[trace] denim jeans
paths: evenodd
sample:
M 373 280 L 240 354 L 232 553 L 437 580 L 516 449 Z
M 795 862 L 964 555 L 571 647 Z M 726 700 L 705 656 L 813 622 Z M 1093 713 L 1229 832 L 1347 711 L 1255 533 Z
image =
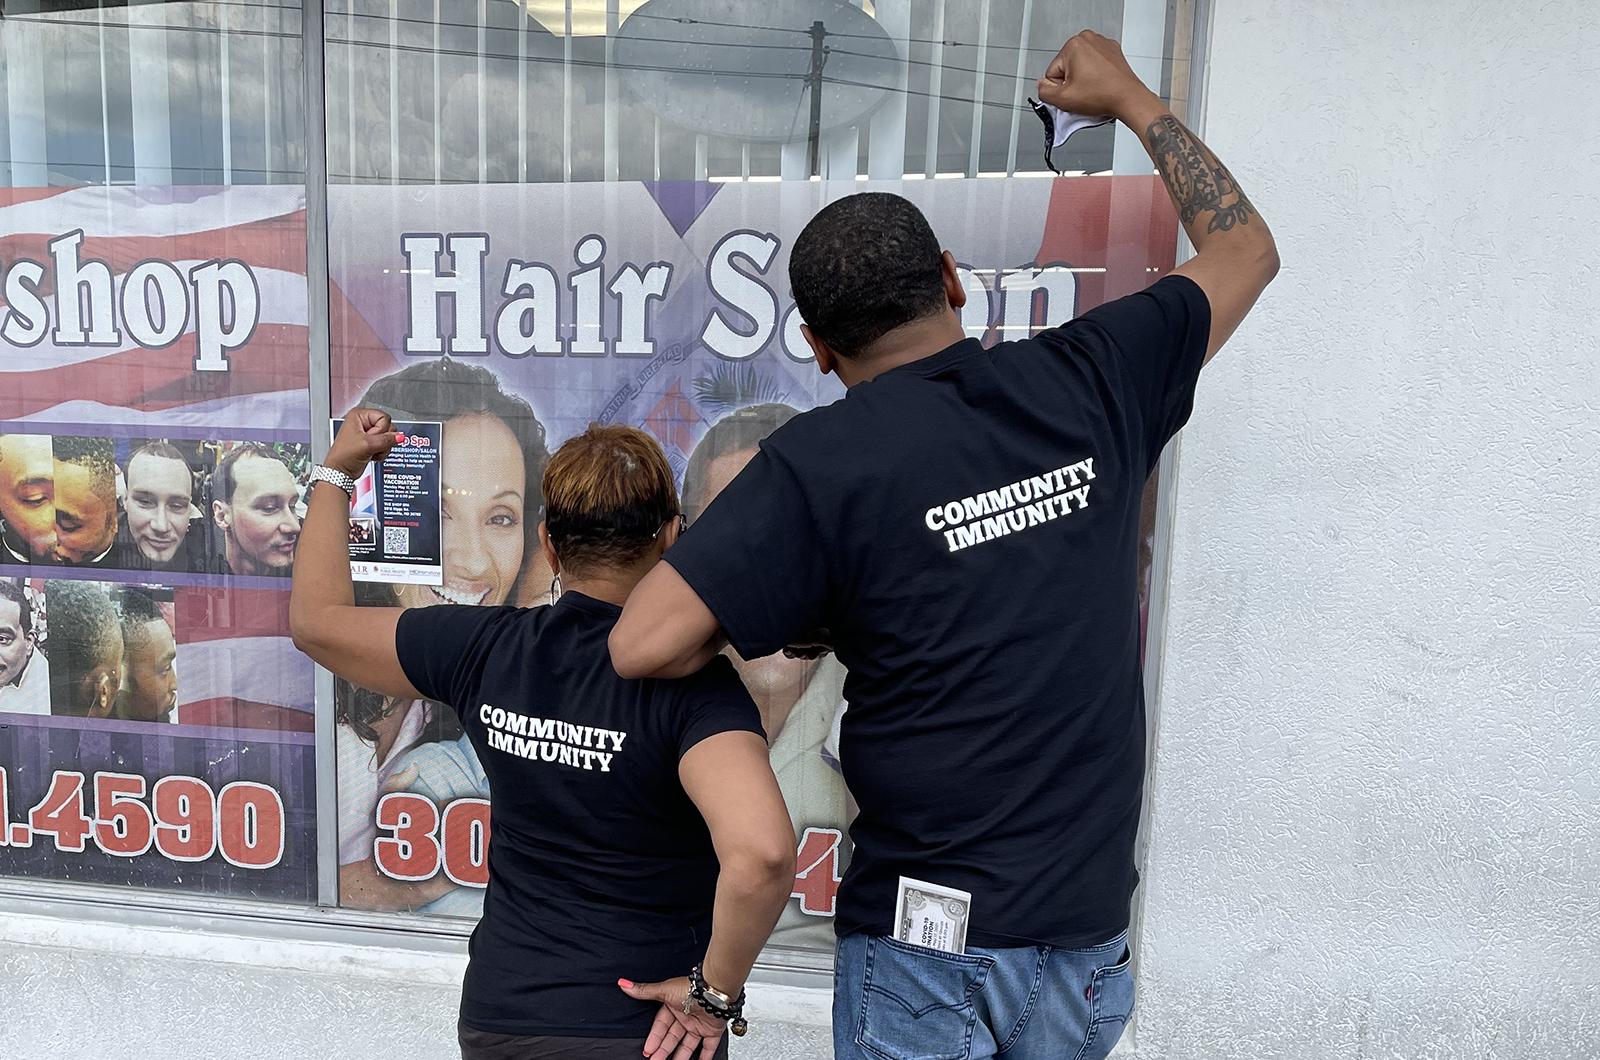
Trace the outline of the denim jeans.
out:
M 1098 946 L 1078 950 L 1052 947 L 970 948 L 960 956 L 858 932 L 838 941 L 832 1026 L 837 1060 L 980 1060 L 996 1056 L 1014 1060 L 1103 1060 L 1120 1037 L 1134 1007 L 1134 985 L 1125 933 Z

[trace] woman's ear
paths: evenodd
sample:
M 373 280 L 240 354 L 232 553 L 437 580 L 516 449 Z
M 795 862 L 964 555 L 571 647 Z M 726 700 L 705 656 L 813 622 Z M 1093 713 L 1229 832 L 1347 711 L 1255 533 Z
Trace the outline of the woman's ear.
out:
M 546 521 L 541 520 L 537 527 L 537 534 L 542 554 L 553 575 L 560 575 L 560 570 L 559 560 L 549 537 Z
M 678 539 L 684 525 L 684 519 L 681 515 L 671 519 L 666 523 L 657 539 L 660 545 L 660 555 L 670 548 Z

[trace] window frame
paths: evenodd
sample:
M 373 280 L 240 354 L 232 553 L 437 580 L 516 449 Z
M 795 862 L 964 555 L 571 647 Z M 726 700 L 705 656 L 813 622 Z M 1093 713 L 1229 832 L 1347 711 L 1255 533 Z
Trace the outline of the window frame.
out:
M 183 928 L 294 941 L 392 947 L 401 952 L 463 954 L 476 920 L 344 908 L 339 903 L 337 764 L 332 673 L 317 666 L 314 686 L 317 883 L 316 903 L 307 905 L 26 877 L 0 877 L 0 896 L 13 911 L 81 920 L 86 916 L 111 924 Z M 329 189 L 326 108 L 326 22 L 324 0 L 302 0 L 303 78 L 311 446 L 315 460 L 325 455 L 330 408 Z M 1144 676 L 1147 711 L 1147 754 L 1144 801 L 1135 853 L 1141 872 L 1148 860 L 1151 782 L 1156 766 L 1154 747 L 1159 724 L 1180 441 L 1168 447 L 1159 463 Z M 1213 0 L 1174 0 L 1174 42 L 1189 26 L 1186 121 L 1198 130 L 1202 124 L 1214 13 Z M 759 958 L 753 978 L 767 984 L 831 988 L 832 952 L 769 946 Z M 859 178 L 881 175 L 881 150 L 860 157 L 852 140 L 849 162 Z M 784 146 L 782 179 L 802 178 L 806 144 Z M 1145 895 L 1141 889 L 1133 901 L 1130 943 L 1137 964 Z M 606 180 L 616 180 L 615 124 L 607 117 Z M 824 174 L 840 162 L 824 138 L 819 164 Z M 973 140 L 968 173 L 940 175 L 975 177 L 980 144 Z M 1013 131 L 1006 177 L 1016 168 L 1018 136 Z M 1167 0 L 1126 0 L 1124 8 L 1155 4 L 1166 10 Z M 1178 263 L 1193 253 L 1180 230 Z M 905 172 L 902 146 L 902 180 L 936 175 Z M 744 153 L 745 176 L 717 179 L 748 180 L 749 150 Z M 1115 160 L 1124 161 L 1121 129 Z M 1025 0 L 1023 19 L 1029 18 L 1034 0 Z M 571 178 L 570 155 L 562 170 Z M 1136 1039 L 1137 1017 L 1129 1030 Z

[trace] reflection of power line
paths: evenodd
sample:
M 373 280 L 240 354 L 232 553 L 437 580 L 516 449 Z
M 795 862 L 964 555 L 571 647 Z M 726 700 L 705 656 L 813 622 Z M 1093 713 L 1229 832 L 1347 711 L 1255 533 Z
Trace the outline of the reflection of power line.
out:
M 868 59 L 937 68 L 945 72 L 966 73 L 976 77 L 979 72 L 975 69 L 933 61 L 895 56 L 886 56 L 840 48 L 833 48 L 833 53 Z M 1017 81 L 1032 84 L 1038 79 L 992 70 L 985 70 L 985 77 Z
M 429 19 L 350 10 L 327 11 L 326 19 L 365 19 L 443 29 L 484 29 L 509 33 L 518 31 L 516 26 Z M 810 44 L 780 44 L 652 38 L 649 43 L 679 44 L 710 48 L 752 49 L 809 52 Z M 976 75 L 977 70 L 928 60 L 835 48 L 829 48 L 834 53 L 879 61 L 940 68 L 946 71 Z M 791 33 L 809 34 L 811 30 L 717 22 L 682 17 L 660 16 L 635 11 L 629 18 L 653 19 L 677 23 Z M 303 9 L 297 4 L 252 3 L 247 0 L 206 0 L 204 8 L 227 7 L 253 11 L 269 10 L 301 13 Z M 207 33 L 223 32 L 216 27 L 128 22 L 114 22 L 106 25 L 119 29 L 158 29 Z M 10 21 L 57 25 L 98 26 L 99 22 L 32 16 L 11 16 Z M 225 32 L 238 36 L 266 36 L 282 38 L 300 38 L 302 34 L 229 28 Z M 955 47 L 976 48 L 973 42 L 919 38 L 901 38 L 904 42 Z M 990 45 L 988 50 L 996 52 L 1025 51 L 1056 53 L 1058 49 Z M 880 36 L 829 30 L 826 36 L 877 41 L 888 39 Z M 1035 79 L 991 70 L 985 76 L 1027 82 Z M 1126 53 L 1128 57 L 1166 62 L 1172 59 L 1171 54 L 1149 55 Z M 496 0 L 516 8 L 516 0 Z M 490 59 L 504 57 L 485 52 Z
M 795 73 L 714 69 L 699 69 L 641 64 L 608 63 L 603 60 L 586 60 L 528 55 L 519 56 L 513 53 L 481 52 L 475 49 L 453 49 L 423 45 L 408 45 L 328 37 L 327 44 L 387 51 L 400 51 L 415 54 L 532 62 L 555 66 L 568 66 L 597 69 L 673 73 L 734 78 L 752 78 L 803 81 L 807 75 Z
M 924 91 L 908 88 L 902 90 L 906 95 L 938 99 L 943 102 L 966 103 L 1009 111 L 1014 110 L 1016 105 L 1005 101 L 1005 103 Z M 826 83 L 852 87 L 882 88 L 870 82 L 863 82 L 841 78 L 823 77 L 822 80 Z
M 697 19 L 685 16 L 662 16 L 636 11 L 629 18 L 654 19 L 692 25 L 701 25 L 762 31 L 802 34 L 810 34 L 808 29 L 737 23 L 729 23 Z M 886 31 L 883 35 L 829 31 L 829 36 L 876 41 L 890 39 L 910 43 L 956 47 L 977 47 L 971 42 L 912 37 L 891 37 Z M 1009 47 L 1002 50 L 1018 50 L 1054 54 L 1059 53 L 1060 47 Z
M 231 172 L 274 177 L 298 178 L 293 180 L 273 180 L 248 184 L 236 184 L 226 186 L 254 186 L 295 185 L 304 183 L 304 171 L 284 167 L 264 169 L 234 165 Z M 50 157 L 39 159 L 17 159 L 0 157 L 0 165 L 43 165 L 48 169 L 75 167 L 104 171 L 107 164 L 104 159 L 73 160 Z M 219 162 L 211 165 L 191 165 L 174 163 L 160 168 L 176 172 L 220 175 L 224 169 Z M 131 186 L 137 182 L 132 180 L 122 180 L 107 184 L 103 182 L 86 182 L 86 186 L 103 187 Z M 113 161 L 110 167 L 114 169 L 132 171 L 134 163 Z
M 642 64 L 607 63 L 603 60 L 567 59 L 563 57 L 528 55 L 461 49 L 351 39 L 329 36 L 325 38 L 326 44 L 434 56 L 444 56 L 496 60 L 525 61 L 557 66 L 566 65 L 585 68 L 689 74 L 704 76 L 793 80 L 805 80 L 806 74 L 722 69 L 700 69 Z M 174 33 L 191 33 L 300 40 L 302 34 L 277 31 L 247 30 L 228 28 L 156 24 L 128 24 L 129 30 L 150 30 Z M 53 22 L 49 20 L 25 16 L 13 16 L 7 21 L 20 22 Z

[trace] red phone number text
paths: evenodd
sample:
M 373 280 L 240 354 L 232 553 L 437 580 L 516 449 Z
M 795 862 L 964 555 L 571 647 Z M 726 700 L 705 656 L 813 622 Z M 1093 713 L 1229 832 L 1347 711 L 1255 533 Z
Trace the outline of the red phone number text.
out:
M 74 771 L 55 771 L 48 793 L 20 821 L 10 822 L 6 770 L 0 767 L 0 846 L 32 847 L 37 836 L 48 835 L 58 852 L 83 853 L 90 843 L 109 856 L 133 858 L 154 850 L 167 859 L 182 862 L 202 862 L 219 853 L 228 864 L 247 869 L 268 869 L 280 863 L 284 852 L 285 813 L 280 795 L 267 785 L 243 781 L 228 783 L 217 793 L 202 779 L 186 776 L 163 776 L 150 785 L 142 775 L 100 772 L 89 777 Z M 87 815 L 88 788 L 92 790 L 93 818 Z
M 392 878 L 407 881 L 429 880 L 442 869 L 450 881 L 465 887 L 485 887 L 488 881 L 489 801 L 469 797 L 452 801 L 442 811 L 430 798 L 401 791 L 383 796 L 376 809 L 376 823 L 381 833 L 374 843 L 374 855 L 379 870 Z M 800 912 L 825 918 L 834 915 L 841 876 L 839 849 L 843 834 L 835 828 L 806 828 L 798 845 L 793 898 L 799 899 Z

